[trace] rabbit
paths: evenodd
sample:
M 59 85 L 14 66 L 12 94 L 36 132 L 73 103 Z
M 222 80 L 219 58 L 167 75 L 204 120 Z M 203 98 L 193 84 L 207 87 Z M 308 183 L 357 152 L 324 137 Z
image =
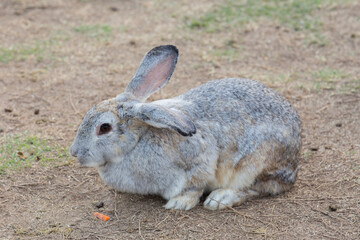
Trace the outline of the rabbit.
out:
M 239 205 L 250 198 L 278 194 L 288 190 L 294 185 L 298 171 L 299 153 L 301 146 L 301 123 L 298 115 L 286 99 L 273 90 L 258 82 L 248 79 L 227 78 L 208 82 L 174 98 L 145 102 L 148 97 L 160 89 L 169 81 L 178 59 L 178 49 L 172 45 L 164 45 L 153 48 L 143 58 L 134 76 L 123 92 L 114 98 L 99 103 L 87 112 L 78 130 L 69 152 L 84 166 L 95 167 L 106 184 L 118 191 L 131 193 L 160 195 L 166 200 L 165 209 L 188 210 L 197 205 L 202 195 L 209 194 L 203 204 L 205 208 L 213 210 Z

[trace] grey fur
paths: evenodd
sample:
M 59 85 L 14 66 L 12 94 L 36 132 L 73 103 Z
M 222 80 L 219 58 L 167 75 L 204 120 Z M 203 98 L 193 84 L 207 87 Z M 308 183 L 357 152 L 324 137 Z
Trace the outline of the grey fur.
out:
M 169 200 L 165 207 L 170 208 L 187 210 L 195 206 L 204 191 L 213 191 L 203 205 L 212 210 L 241 203 L 251 197 L 263 194 L 278 194 L 291 188 L 295 181 L 298 167 L 299 152 L 301 145 L 300 130 L 300 120 L 296 112 L 285 99 L 273 90 L 253 80 L 229 78 L 209 82 L 174 98 L 145 103 L 136 97 L 136 89 L 144 82 L 132 79 L 125 92 L 112 99 L 102 102 L 90 110 L 85 117 L 71 148 L 72 155 L 77 156 L 81 164 L 96 167 L 105 183 L 120 191 L 143 194 L 157 194 Z M 114 127 L 110 133 L 98 136 L 95 129 L 103 123 L 109 123 Z M 152 57 L 146 65 L 153 68 L 160 60 L 152 55 Z M 139 72 L 147 72 L 143 59 Z M 162 52 L 160 58 L 173 55 Z M 165 76 L 162 80 L 164 85 L 170 76 Z M 166 47 L 161 49 L 172 52 L 173 48 Z

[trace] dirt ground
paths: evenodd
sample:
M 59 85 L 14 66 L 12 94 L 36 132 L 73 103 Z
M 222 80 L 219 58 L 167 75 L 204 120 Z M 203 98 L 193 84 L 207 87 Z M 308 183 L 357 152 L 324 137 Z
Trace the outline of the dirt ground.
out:
M 175 96 L 210 80 L 225 77 L 245 77 L 257 80 L 277 90 L 287 98 L 300 114 L 303 126 L 303 143 L 301 163 L 297 181 L 293 190 L 279 196 L 252 200 L 240 206 L 216 212 L 206 210 L 200 205 L 188 211 L 170 211 L 163 208 L 165 201 L 159 197 L 135 195 L 117 192 L 106 186 L 94 169 L 80 167 L 75 158 L 71 158 L 71 163 L 55 167 L 38 165 L 0 175 L 0 239 L 360 239 L 360 2 L 347 0 L 344 4 L 335 3 L 315 10 L 313 14 L 321 26 L 318 32 L 296 30 L 286 25 L 262 18 L 214 31 L 186 26 L 186 17 L 195 18 L 214 8 L 214 2 L 207 0 L 194 1 L 86 0 L 81 1 L 39 0 L 1 0 L 0 6 L 0 133 L 2 137 L 12 134 L 35 134 L 67 147 L 71 144 L 78 126 L 87 110 L 96 103 L 122 92 L 135 71 L 143 55 L 154 46 L 172 43 L 179 48 L 180 54 L 177 67 L 168 85 L 149 99 L 153 100 Z M 103 222 L 91 215 L 97 211 L 110 216 L 111 221 Z M 94 205 L 102 201 L 105 205 L 99 209 Z

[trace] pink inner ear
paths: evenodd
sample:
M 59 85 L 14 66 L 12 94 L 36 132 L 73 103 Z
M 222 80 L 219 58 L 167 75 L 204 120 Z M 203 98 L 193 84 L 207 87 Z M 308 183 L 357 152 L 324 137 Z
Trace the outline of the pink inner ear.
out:
M 170 56 L 166 59 L 164 61 L 160 62 L 155 66 L 144 76 L 144 80 L 136 87 L 135 92 L 136 97 L 140 98 L 147 97 L 156 91 L 166 82 L 171 70 L 174 59 L 174 58 Z

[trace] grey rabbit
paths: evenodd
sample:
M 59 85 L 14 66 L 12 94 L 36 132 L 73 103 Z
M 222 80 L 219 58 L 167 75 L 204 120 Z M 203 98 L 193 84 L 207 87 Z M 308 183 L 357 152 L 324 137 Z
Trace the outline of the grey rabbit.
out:
M 70 150 L 71 154 L 77 158 L 81 165 L 95 167 L 106 184 L 119 191 L 133 193 L 159 195 L 168 200 L 164 208 L 188 210 L 197 205 L 201 196 L 205 193 L 210 193 L 204 202 L 204 207 L 213 210 L 239 205 L 251 197 L 278 194 L 290 189 L 296 180 L 301 142 L 301 123 L 298 115 L 286 99 L 273 90 L 256 81 L 245 79 L 227 78 L 206 83 L 190 90 L 184 94 L 173 98 L 160 100 L 147 103 L 146 99 L 165 85 L 173 73 L 178 57 L 178 49 L 171 45 L 157 46 L 149 51 L 142 60 L 138 69 L 123 93 L 113 98 L 102 102 L 91 108 L 82 121 Z

